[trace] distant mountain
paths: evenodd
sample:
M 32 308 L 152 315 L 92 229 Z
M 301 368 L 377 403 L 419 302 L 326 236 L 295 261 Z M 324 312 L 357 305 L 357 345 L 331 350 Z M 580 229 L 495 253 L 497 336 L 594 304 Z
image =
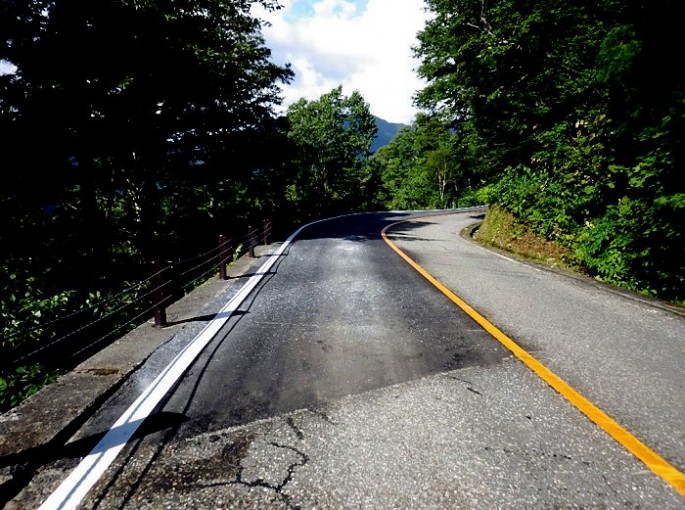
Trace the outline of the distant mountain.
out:
M 391 123 L 378 117 L 374 116 L 378 130 L 377 134 L 371 146 L 370 150 L 373 154 L 380 148 L 388 144 L 394 137 L 404 124 L 398 123 Z

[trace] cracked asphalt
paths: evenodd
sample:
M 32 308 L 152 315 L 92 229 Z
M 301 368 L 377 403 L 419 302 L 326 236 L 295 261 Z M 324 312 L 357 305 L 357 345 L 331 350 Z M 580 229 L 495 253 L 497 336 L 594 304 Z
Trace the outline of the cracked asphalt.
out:
M 348 509 L 416 509 L 580 508 L 685 509 L 685 499 L 568 403 L 402 261 L 380 239 L 380 228 L 403 217 L 389 213 L 356 216 L 324 223 L 305 230 L 250 299 L 201 355 L 82 503 L 82 509 Z M 601 323 L 620 323 L 625 309 L 661 341 L 640 344 L 644 369 L 624 355 L 624 371 L 617 370 L 621 355 L 604 362 L 589 335 L 578 341 L 564 330 L 562 350 L 553 324 L 519 315 L 510 321 L 508 309 L 525 306 L 531 318 L 536 296 L 550 307 L 561 277 L 502 259 L 457 237 L 459 230 L 475 220 L 472 214 L 459 214 L 398 226 L 390 235 L 452 289 L 467 294 L 519 342 L 607 407 L 676 464 L 684 455 L 683 372 L 676 369 L 683 363 L 684 318 L 575 281 L 570 286 L 593 302 L 603 302 Z M 170 341 L 71 440 L 83 453 L 132 401 L 175 348 Z M 81 457 L 75 454 L 46 465 L 22 495 L 23 504 L 54 488 Z M 652 388 L 648 372 L 663 357 L 658 388 Z M 559 316 L 572 312 L 564 294 L 556 295 Z M 620 340 L 624 330 L 605 350 L 621 349 L 621 341 L 634 348 L 639 339 Z M 641 398 L 652 398 L 646 411 L 634 403 Z M 522 304 L 517 293 L 527 285 L 529 298 Z M 639 384 L 622 386 L 622 378 L 639 380 Z M 510 279 L 519 279 L 519 286 L 501 287 Z M 565 329 L 574 318 L 560 321 Z

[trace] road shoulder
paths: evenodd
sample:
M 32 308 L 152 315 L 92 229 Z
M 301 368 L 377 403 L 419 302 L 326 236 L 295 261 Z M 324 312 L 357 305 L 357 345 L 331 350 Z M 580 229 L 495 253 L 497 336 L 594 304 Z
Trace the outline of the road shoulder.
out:
M 109 345 L 96 354 L 0 417 L 0 502 L 4 502 L 29 482 L 37 469 L 62 453 L 66 443 L 99 408 L 110 397 L 143 366 L 153 353 L 166 344 L 182 336 L 189 343 L 213 315 L 239 291 L 248 275 L 262 263 L 260 257 L 272 250 L 272 246 L 257 246 L 255 259 L 243 256 L 228 268 L 229 279 L 225 281 L 212 278 L 169 306 L 167 310 L 168 327 L 156 328 L 152 320 L 147 321 Z
M 685 405 L 681 397 L 685 384 L 682 362 L 685 357 L 685 316 L 667 306 L 654 306 L 654 302 L 611 289 L 590 280 L 536 265 L 487 249 L 458 235 L 477 221 L 471 214 L 456 214 L 422 219 L 410 226 L 399 224 L 391 232 L 397 245 L 436 278 L 565 381 L 682 471 L 685 466 Z

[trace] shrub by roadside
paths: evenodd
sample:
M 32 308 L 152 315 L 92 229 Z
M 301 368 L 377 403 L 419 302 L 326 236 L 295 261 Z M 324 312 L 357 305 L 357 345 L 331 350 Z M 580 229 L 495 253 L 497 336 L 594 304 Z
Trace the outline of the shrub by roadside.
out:
M 579 273 L 586 274 L 584 268 L 573 258 L 571 249 L 556 241 L 545 240 L 534 233 L 524 224 L 518 221 L 509 211 L 496 204 L 489 208 L 486 218 L 474 234 L 474 239 L 482 243 L 544 264 L 551 267 L 555 267 Z

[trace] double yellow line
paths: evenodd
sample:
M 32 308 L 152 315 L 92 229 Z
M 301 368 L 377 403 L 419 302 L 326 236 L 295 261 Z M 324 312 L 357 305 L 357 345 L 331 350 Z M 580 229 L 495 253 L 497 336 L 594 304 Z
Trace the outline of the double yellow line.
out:
M 653 472 L 675 488 L 680 495 L 685 496 L 685 475 L 660 456 L 550 370 L 510 338 L 413 260 L 387 237 L 387 231 L 399 224 L 416 220 L 422 218 L 415 218 L 394 223 L 384 228 L 381 233 L 383 239 L 395 252 L 439 290 L 449 299 L 467 314 L 527 366 L 591 420 L 604 430 L 627 450 L 641 461 Z

